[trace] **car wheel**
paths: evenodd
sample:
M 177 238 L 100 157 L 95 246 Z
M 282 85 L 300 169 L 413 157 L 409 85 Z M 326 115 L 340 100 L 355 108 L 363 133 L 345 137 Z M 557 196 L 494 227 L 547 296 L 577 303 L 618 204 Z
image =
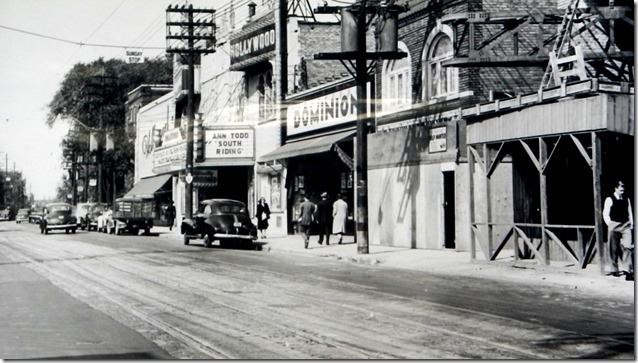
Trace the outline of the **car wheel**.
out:
M 65 230 L 65 234 L 69 234 L 69 232 L 70 232 L 68 228 L 66 229 Z
M 80 228 L 83 232 L 86 228 L 85 226 L 81 226 Z
M 139 229 L 137 228 L 133 228 L 135 229 L 131 229 L 130 233 L 134 234 L 132 235 L 138 235 L 139 233 Z
M 146 236 L 150 235 L 150 227 L 149 229 L 148 227 L 144 229 L 144 235 Z
M 230 247 L 230 244 L 228 240 L 222 239 L 220 241 L 220 247 L 222 248 L 226 248 Z
M 75 234 L 76 232 L 76 228 L 74 228 L 71 230 L 72 234 Z
M 210 248 L 212 245 L 212 236 L 210 234 L 206 234 L 204 238 L 204 244 L 206 248 Z
M 184 245 L 189 245 L 190 241 L 190 237 L 186 235 L 183 236 L 183 241 Z

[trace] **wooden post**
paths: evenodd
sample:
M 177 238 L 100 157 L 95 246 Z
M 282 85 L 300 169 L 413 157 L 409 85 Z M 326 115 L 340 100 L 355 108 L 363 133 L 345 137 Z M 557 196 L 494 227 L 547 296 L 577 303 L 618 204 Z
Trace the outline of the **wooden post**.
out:
M 470 243 L 470 252 L 471 260 L 476 260 L 476 250 L 475 235 L 473 225 L 475 217 L 474 212 L 474 156 L 471 150 L 471 146 L 467 145 L 468 169 L 468 185 L 469 217 Z
M 543 252 L 546 266 L 550 264 L 550 254 L 549 241 L 547 237 L 545 225 L 548 223 L 547 200 L 547 185 L 546 176 L 542 169 L 539 169 L 540 183 L 540 196 L 541 218 L 541 239 L 543 246 Z M 539 141 L 539 164 L 543 165 L 547 159 L 547 145 L 544 139 L 542 137 L 538 139 Z
M 592 146 L 592 169 L 593 187 L 594 207 L 595 235 L 598 253 L 598 258 L 601 274 L 605 274 L 606 253 L 603 238 L 603 230 L 601 188 L 601 184 L 600 179 L 602 167 L 601 142 L 600 136 L 595 132 L 591 132 Z
M 483 146 L 483 156 L 485 168 L 484 172 L 485 178 L 485 190 L 486 206 L 485 204 L 486 212 L 486 234 L 488 245 L 488 257 L 492 255 L 493 249 L 493 233 L 491 210 L 491 198 L 490 177 L 488 173 L 490 161 L 490 151 L 486 142 Z
M 519 248 L 518 233 L 515 228 L 516 227 L 512 227 L 513 231 L 513 236 L 514 252 L 514 260 L 517 262 L 519 259 Z

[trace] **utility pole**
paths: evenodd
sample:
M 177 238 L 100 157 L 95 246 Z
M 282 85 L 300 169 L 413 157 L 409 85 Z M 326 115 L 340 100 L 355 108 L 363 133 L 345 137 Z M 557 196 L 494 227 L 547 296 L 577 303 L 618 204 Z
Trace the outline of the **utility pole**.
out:
M 185 218 L 192 218 L 193 204 L 193 175 L 194 157 L 193 153 L 194 149 L 193 141 L 195 108 L 194 100 L 195 96 L 194 88 L 195 79 L 194 64 L 196 55 L 207 54 L 215 52 L 216 37 L 215 9 L 194 9 L 192 5 L 185 6 L 169 6 L 166 11 L 167 21 L 167 33 L 166 38 L 167 42 L 166 53 L 175 53 L 187 58 L 188 70 L 187 111 L 185 177 L 186 184 L 185 191 Z M 179 21 L 173 21 L 170 16 L 175 14 L 179 16 Z
M 356 171 L 356 205 L 357 217 L 355 221 L 357 248 L 359 254 L 369 254 L 368 228 L 367 137 L 369 130 L 368 124 L 370 120 L 367 108 L 368 103 L 367 84 L 372 77 L 376 60 L 385 59 L 399 59 L 405 57 L 406 53 L 397 51 L 397 21 L 398 13 L 407 9 L 387 2 L 360 0 L 351 6 L 343 7 L 323 6 L 316 9 L 316 13 L 340 13 L 342 17 L 341 38 L 342 52 L 334 53 L 323 53 L 315 54 L 314 59 L 333 60 L 339 60 L 355 79 L 357 98 L 357 108 L 355 165 Z M 377 28 L 389 33 L 394 32 L 394 34 L 382 34 L 382 40 L 387 40 L 380 46 L 376 46 L 379 51 L 367 52 L 366 39 L 366 33 L 369 25 L 375 17 L 377 21 Z M 353 59 L 355 60 L 354 70 L 351 65 Z M 354 30 L 350 25 L 355 22 Z M 368 65 L 368 60 L 372 60 L 372 64 Z

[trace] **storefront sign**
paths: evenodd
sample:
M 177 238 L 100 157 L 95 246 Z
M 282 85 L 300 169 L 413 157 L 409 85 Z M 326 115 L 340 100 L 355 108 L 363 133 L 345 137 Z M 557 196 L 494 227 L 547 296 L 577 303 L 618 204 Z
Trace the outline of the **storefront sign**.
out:
M 205 141 L 204 150 L 206 159 L 227 158 L 254 158 L 254 129 L 223 129 L 221 130 L 205 130 Z
M 429 140 L 428 150 L 430 153 L 441 152 L 446 151 L 447 147 L 446 143 L 447 135 L 447 129 L 444 125 L 443 127 L 432 128 L 428 130 Z
M 256 56 L 270 52 L 275 50 L 276 37 L 274 24 L 269 24 L 260 29 L 230 40 L 231 54 L 231 65 Z
M 293 135 L 357 120 L 357 105 L 356 88 L 352 87 L 347 89 L 339 91 L 296 104 L 290 105 L 287 110 L 287 135 Z M 368 99 L 368 111 L 370 108 L 370 103 Z M 370 84 L 368 84 L 368 95 L 370 88 Z
M 172 163 L 181 161 L 185 161 L 186 157 L 186 144 L 187 143 L 183 142 L 178 144 L 170 146 L 163 147 L 155 149 L 153 153 L 153 168 L 156 168 L 172 164 Z

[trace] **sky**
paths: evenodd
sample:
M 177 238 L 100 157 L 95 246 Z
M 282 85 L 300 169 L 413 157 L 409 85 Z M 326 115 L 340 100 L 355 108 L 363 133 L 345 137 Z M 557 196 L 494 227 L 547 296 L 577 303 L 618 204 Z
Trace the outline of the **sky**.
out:
M 63 174 L 60 142 L 68 129 L 68 124 L 61 120 L 50 129 L 45 123 L 48 112 L 48 106 L 64 77 L 74 64 L 81 62 L 87 63 L 100 58 L 124 58 L 125 49 L 72 44 L 13 31 L 1 27 L 9 27 L 75 42 L 130 46 L 165 47 L 165 10 L 169 4 L 185 4 L 183 0 L 0 0 L 0 77 L 2 81 L 0 89 L 0 171 L 5 169 L 5 157 L 8 153 L 9 169 L 22 171 L 27 180 L 28 187 L 37 199 L 54 197 Z M 210 0 L 206 1 L 191 1 L 193 5 L 209 8 L 222 8 L 228 0 Z M 164 50 L 144 50 L 143 56 L 151 58 L 161 54 Z
M 217 10 L 218 26 L 222 21 L 220 15 L 228 16 L 228 0 L 0 0 L 0 128 L 0 170 L 4 170 L 7 154 L 9 169 L 21 171 L 27 180 L 28 189 L 38 199 L 50 199 L 55 197 L 57 186 L 61 183 L 63 174 L 60 142 L 70 126 L 64 121 L 57 121 L 51 129 L 45 123 L 48 112 L 48 105 L 63 81 L 65 74 L 78 62 L 88 63 L 101 57 L 125 59 L 126 47 L 135 51 L 142 47 L 165 47 L 165 11 L 168 5 L 182 5 L 187 3 L 199 8 L 212 8 Z M 233 0 L 236 11 L 236 22 L 240 27 L 247 16 L 247 3 L 252 0 Z M 143 56 L 153 58 L 164 53 L 163 49 L 143 49 Z M 89 44 L 114 45 L 125 46 L 120 48 L 93 46 Z M 253 0 L 259 6 L 276 0 Z M 28 32 L 64 40 L 60 41 L 23 32 Z M 347 4 L 354 0 L 339 0 L 337 4 Z M 322 1 L 312 0 L 313 5 Z

